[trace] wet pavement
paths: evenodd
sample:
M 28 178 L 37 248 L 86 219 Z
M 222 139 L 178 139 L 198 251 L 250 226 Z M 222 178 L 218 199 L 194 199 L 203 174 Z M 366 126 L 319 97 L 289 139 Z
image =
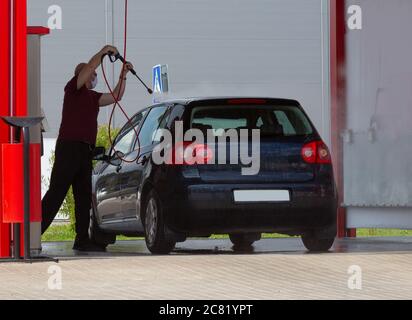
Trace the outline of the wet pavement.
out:
M 263 239 L 255 243 L 253 248 L 242 250 L 235 250 L 229 239 L 209 240 L 189 240 L 182 243 L 178 243 L 172 255 L 197 254 L 281 254 L 308 254 L 300 238 L 281 238 L 277 239 Z M 147 249 L 144 240 L 125 240 L 121 241 L 117 241 L 114 245 L 110 245 L 105 253 L 83 253 L 72 251 L 72 242 L 49 242 L 43 243 L 43 250 L 42 254 L 60 259 L 90 256 L 105 257 L 152 255 Z M 386 237 L 384 238 L 366 238 L 340 239 L 336 240 L 330 253 L 369 253 L 392 252 L 412 252 L 412 237 Z

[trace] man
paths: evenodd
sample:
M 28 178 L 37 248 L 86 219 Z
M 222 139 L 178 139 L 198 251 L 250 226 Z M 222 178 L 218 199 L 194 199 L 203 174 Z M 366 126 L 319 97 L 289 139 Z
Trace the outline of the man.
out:
M 97 75 L 95 71 L 101 63 L 102 56 L 111 53 L 117 55 L 118 51 L 115 47 L 107 45 L 95 55 L 91 59 L 88 63 L 81 63 L 75 68 L 74 77 L 66 84 L 63 106 L 63 114 L 58 138 L 56 144 L 54 165 L 52 171 L 49 189 L 42 201 L 43 220 L 42 225 L 42 234 L 46 231 L 52 222 L 60 208 L 70 187 L 72 185 L 75 203 L 76 238 L 72 249 L 82 251 L 103 251 L 105 250 L 90 241 L 88 233 L 90 218 L 91 198 L 92 154 L 95 144 L 97 133 L 97 119 L 100 107 L 107 106 L 116 102 L 110 93 L 99 93 L 93 90 L 97 83 Z M 124 95 L 126 80 L 126 75 L 133 66 L 127 63 L 114 90 L 114 95 L 120 100 Z

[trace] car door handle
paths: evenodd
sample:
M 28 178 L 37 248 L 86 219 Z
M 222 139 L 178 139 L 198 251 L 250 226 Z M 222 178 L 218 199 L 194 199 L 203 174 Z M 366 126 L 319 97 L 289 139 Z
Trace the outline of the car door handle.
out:
M 120 165 L 116 167 L 116 172 L 118 173 L 122 168 L 122 166 Z

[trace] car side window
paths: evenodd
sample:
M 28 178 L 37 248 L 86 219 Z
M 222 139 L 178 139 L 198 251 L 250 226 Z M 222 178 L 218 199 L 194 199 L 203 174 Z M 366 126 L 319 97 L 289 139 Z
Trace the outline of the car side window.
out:
M 139 133 L 139 142 L 140 148 L 148 146 L 152 144 L 156 131 L 162 124 L 167 122 L 167 115 L 165 114 L 169 107 L 166 106 L 158 106 L 160 107 L 155 107 L 151 109 L 143 124 Z
M 121 152 L 124 154 L 128 154 L 131 150 L 136 134 L 137 129 L 140 123 L 144 117 L 147 111 L 145 110 L 135 115 L 129 122 L 126 123 L 126 124 L 121 130 L 118 135 L 114 144 L 114 151 L 112 147 L 112 155 L 115 150 Z
M 115 146 L 114 150 L 115 149 L 118 152 L 125 154 L 129 153 L 133 140 L 133 136 L 135 135 L 134 130 L 129 130 L 118 142 Z

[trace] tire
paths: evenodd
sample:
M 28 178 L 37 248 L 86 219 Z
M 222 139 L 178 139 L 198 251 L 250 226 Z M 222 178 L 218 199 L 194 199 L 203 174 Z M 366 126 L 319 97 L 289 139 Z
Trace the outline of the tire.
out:
M 146 245 L 150 252 L 154 254 L 168 254 L 174 249 L 176 242 L 172 240 L 167 238 L 165 230 L 166 228 L 164 221 L 164 212 L 162 207 L 161 202 L 157 194 L 154 190 L 151 190 L 146 198 L 144 206 L 144 229 Z
M 302 235 L 302 242 L 309 252 L 328 252 L 332 247 L 335 240 L 335 238 L 332 238 L 320 239 L 313 236 L 308 236 L 304 235 L 303 237 Z
M 98 226 L 98 225 L 94 212 L 93 208 L 92 207 L 90 216 L 89 235 L 90 239 L 92 242 L 105 249 L 109 244 L 111 244 L 115 243 L 116 239 L 116 235 L 112 234 L 104 233 Z
M 235 248 L 247 248 L 252 246 L 254 242 L 255 242 L 261 239 L 261 234 L 250 233 L 246 233 L 244 234 L 229 234 L 229 237 Z

